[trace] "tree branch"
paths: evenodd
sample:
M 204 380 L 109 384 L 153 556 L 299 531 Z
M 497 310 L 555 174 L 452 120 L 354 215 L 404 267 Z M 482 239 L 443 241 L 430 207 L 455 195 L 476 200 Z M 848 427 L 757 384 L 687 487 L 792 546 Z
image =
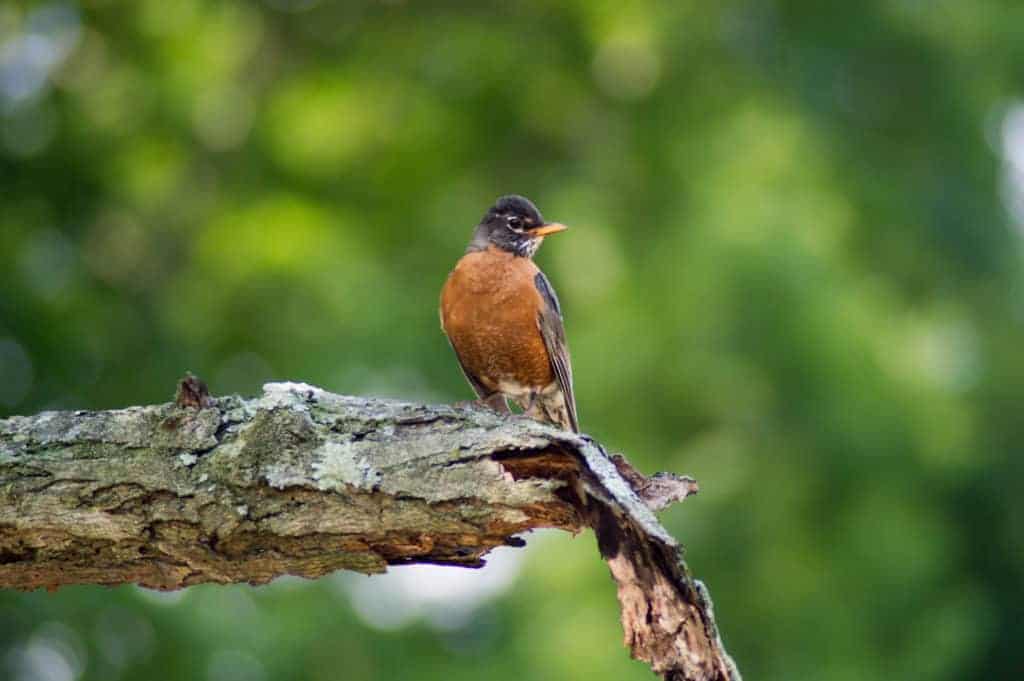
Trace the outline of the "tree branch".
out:
M 201 381 L 183 380 L 176 403 L 102 412 L 52 412 L 0 420 L 0 587 L 24 589 L 80 584 L 136 584 L 159 589 L 175 589 L 204 582 L 261 584 L 285 573 L 314 578 L 341 568 L 368 573 L 383 572 L 387 565 L 424 562 L 478 567 L 493 546 L 524 544 L 516 533 L 549 526 L 573 531 L 592 526 L 618 587 L 627 646 L 665 679 L 735 681 L 740 678 L 720 641 L 706 589 L 688 575 L 677 545 L 651 512 L 697 491 L 694 480 L 663 474 L 645 479 L 620 456 L 611 458 L 592 440 L 524 418 L 505 418 L 488 411 L 339 396 L 302 384 L 267 384 L 260 399 L 209 398 Z

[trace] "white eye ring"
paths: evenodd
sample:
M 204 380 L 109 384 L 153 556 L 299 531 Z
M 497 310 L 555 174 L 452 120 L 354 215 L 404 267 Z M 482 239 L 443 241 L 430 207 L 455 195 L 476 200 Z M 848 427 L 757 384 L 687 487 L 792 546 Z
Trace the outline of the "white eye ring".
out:
M 520 233 L 524 231 L 522 224 L 522 220 L 516 216 L 510 216 L 507 221 L 509 228 L 516 232 Z

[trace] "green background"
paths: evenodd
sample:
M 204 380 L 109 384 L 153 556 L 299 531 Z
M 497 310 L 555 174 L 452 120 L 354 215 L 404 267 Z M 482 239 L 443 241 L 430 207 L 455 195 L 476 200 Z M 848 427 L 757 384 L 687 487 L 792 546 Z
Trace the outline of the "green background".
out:
M 701 481 L 701 495 L 663 514 L 664 523 L 686 546 L 691 567 L 711 588 L 726 645 L 748 679 L 1011 679 L 1024 675 L 1024 417 L 1024 316 L 1020 232 L 1024 202 L 1024 5 L 1016 1 L 719 2 L 244 2 L 96 1 L 0 5 L 0 416 L 56 408 L 105 408 L 166 401 L 185 369 L 206 378 L 215 394 L 255 394 L 267 379 L 302 380 L 338 392 L 440 402 L 471 396 L 437 323 L 437 293 L 478 219 L 499 194 L 522 193 L 571 231 L 548 240 L 537 258 L 563 299 L 582 427 L 644 469 L 689 473 Z M 13 680 L 648 679 L 652 675 L 623 650 L 612 583 L 590 537 L 541 533 L 482 572 L 397 570 L 388 578 L 336 575 L 313 583 L 285 579 L 268 587 L 202 587 L 166 597 L 137 589 L 67 588 L 53 594 L 0 592 L 0 678 Z

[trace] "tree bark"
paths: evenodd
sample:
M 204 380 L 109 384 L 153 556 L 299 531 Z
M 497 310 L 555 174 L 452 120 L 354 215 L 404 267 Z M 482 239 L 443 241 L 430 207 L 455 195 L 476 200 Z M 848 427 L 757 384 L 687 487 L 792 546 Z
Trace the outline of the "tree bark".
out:
M 422 405 L 335 395 L 304 384 L 267 384 L 260 399 L 209 398 L 199 381 L 183 380 L 176 403 L 101 412 L 52 412 L 0 420 L 0 588 L 53 589 L 70 584 L 137 584 L 166 591 L 204 582 L 261 584 L 285 574 L 314 578 L 342 568 L 367 573 L 383 572 L 387 565 L 430 562 L 477 568 L 494 546 L 523 544 L 517 533 L 549 526 L 573 531 L 592 526 L 618 588 L 627 646 L 665 679 L 738 681 L 739 675 L 720 642 L 707 590 L 688 574 L 678 546 L 651 512 L 696 491 L 694 481 L 665 474 L 646 478 L 587 438 L 521 417 L 506 417 L 481 409 Z

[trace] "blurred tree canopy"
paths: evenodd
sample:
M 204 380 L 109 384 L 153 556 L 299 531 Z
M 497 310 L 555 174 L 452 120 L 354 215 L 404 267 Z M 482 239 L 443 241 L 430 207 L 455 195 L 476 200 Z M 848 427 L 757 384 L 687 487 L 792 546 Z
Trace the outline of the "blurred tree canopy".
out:
M 563 299 L 583 428 L 647 468 L 690 473 L 702 481 L 702 495 L 665 514 L 697 574 L 711 586 L 727 646 L 749 679 L 1010 679 L 1024 670 L 1023 324 L 1020 227 L 1024 222 L 1024 4 L 1005 1 L 747 2 L 368 2 L 164 0 L 19 2 L 0 5 L 0 416 L 56 408 L 103 408 L 166 400 L 186 368 L 208 379 L 214 393 L 255 393 L 266 379 L 301 379 L 338 392 L 446 402 L 470 396 L 437 323 L 437 292 L 480 216 L 500 193 L 523 193 L 572 231 L 548 240 L 538 257 Z M 165 596 L 130 587 L 0 595 L 0 678 L 58 681 L 126 679 L 647 679 L 650 672 L 621 649 L 614 590 L 591 539 L 539 534 L 525 551 L 503 551 L 481 572 L 405 568 L 381 579 L 342 575 L 311 583 L 284 580 L 268 587 L 197 588 Z

